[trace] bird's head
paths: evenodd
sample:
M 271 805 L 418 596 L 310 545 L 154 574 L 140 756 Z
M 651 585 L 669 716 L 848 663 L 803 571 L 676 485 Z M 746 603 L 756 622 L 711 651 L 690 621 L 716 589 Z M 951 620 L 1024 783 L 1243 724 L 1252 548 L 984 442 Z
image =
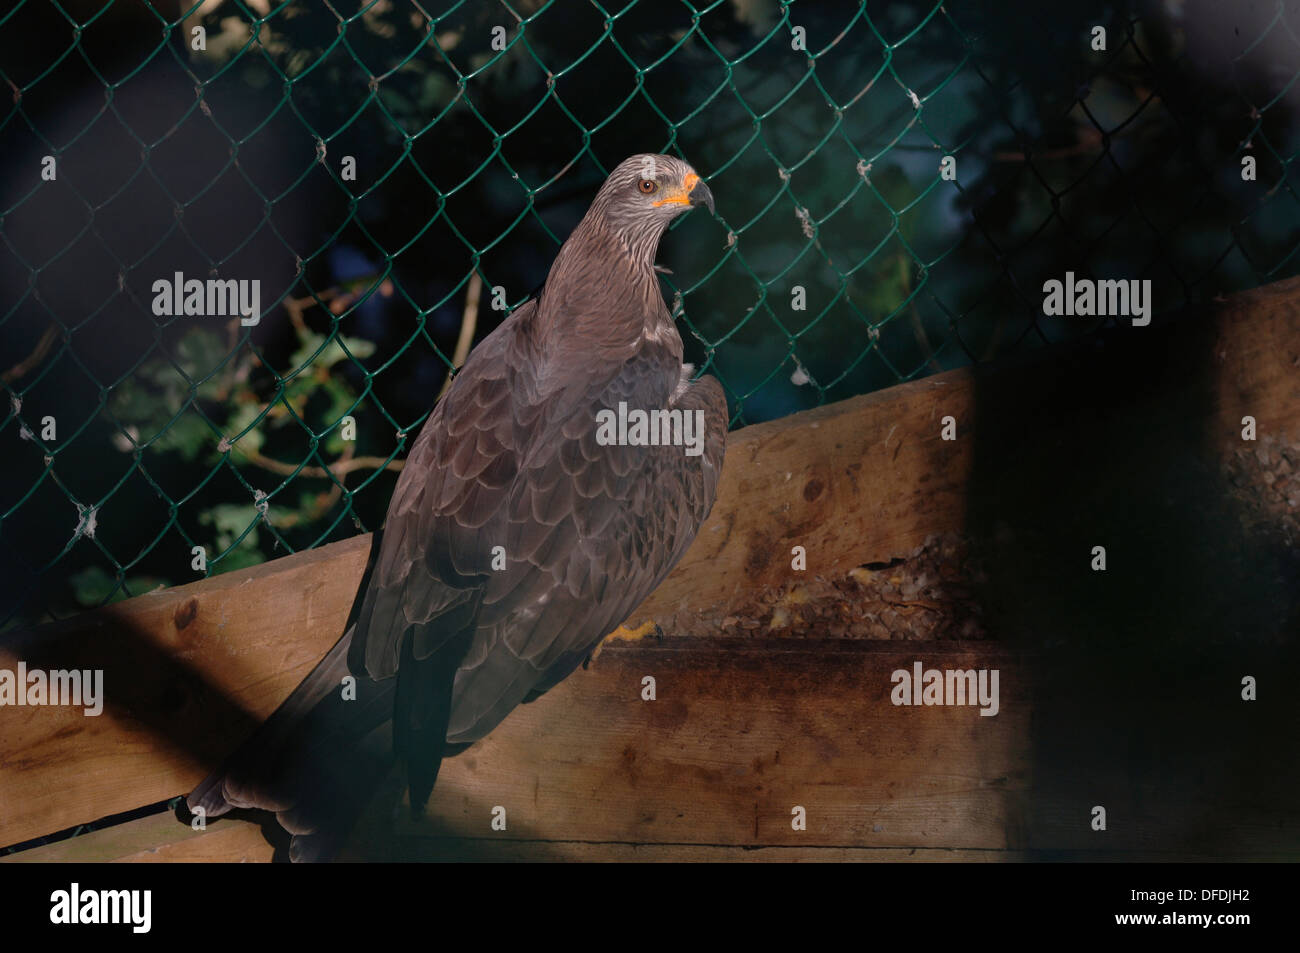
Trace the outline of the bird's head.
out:
M 627 158 L 614 169 L 600 190 L 592 206 L 631 249 L 648 249 L 651 256 L 660 236 L 675 217 L 701 204 L 714 211 L 713 197 L 706 184 L 689 164 L 670 155 L 639 154 Z

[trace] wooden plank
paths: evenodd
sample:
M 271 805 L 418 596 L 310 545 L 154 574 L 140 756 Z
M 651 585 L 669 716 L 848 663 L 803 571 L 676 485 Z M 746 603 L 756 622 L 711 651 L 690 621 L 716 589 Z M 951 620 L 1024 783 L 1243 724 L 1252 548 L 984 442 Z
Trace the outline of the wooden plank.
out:
M 0 734 L 0 843 L 14 843 L 184 792 L 273 709 L 339 634 L 365 561 L 368 539 L 360 538 L 130 601 L 37 631 L 0 636 L 0 667 L 104 668 L 109 709 L 98 719 L 56 707 L 5 709 Z M 686 559 L 632 619 L 654 618 L 666 631 L 694 631 L 684 617 L 709 618 L 740 589 L 753 590 L 788 582 L 790 545 L 807 547 L 810 573 L 830 573 L 904 554 L 932 533 L 964 529 L 991 537 L 1000 516 L 999 482 L 1024 448 L 1069 443 L 1069 431 L 1042 413 L 1033 425 L 1012 423 L 1050 386 L 1057 368 L 1049 351 L 1032 366 L 991 372 L 955 371 L 734 433 L 715 512 Z M 1142 329 L 1147 383 L 1132 398 L 1156 435 L 1194 426 L 1206 451 L 1239 446 L 1240 415 L 1248 411 L 1274 432 L 1299 418 L 1300 283 L 1299 278 L 1235 297 L 1213 314 L 1170 329 Z M 1017 491 L 1046 496 L 1042 469 L 1015 470 Z M 963 440 L 939 440 L 939 421 L 954 415 Z M 1008 622 L 1008 631 L 1041 632 L 1041 618 L 1024 617 Z M 1087 358 L 1074 361 L 1081 380 L 1087 381 Z M 963 439 L 982 424 L 985 441 Z M 1190 406 L 1180 421 L 1165 410 Z M 1114 499 L 1125 484 L 1105 487 Z M 1024 591 L 1001 592 L 1013 603 Z
M 472 837 L 487 832 L 493 805 L 507 806 L 511 838 L 731 844 L 1005 847 L 1024 782 L 1019 768 L 1027 731 L 1028 708 L 1004 688 L 997 717 L 981 717 L 975 709 L 905 708 L 889 703 L 890 673 L 918 658 L 943 660 L 943 668 L 1003 667 L 1005 683 L 1016 684 L 1015 660 L 950 646 L 904 650 L 877 642 L 701 642 L 697 640 L 647 641 L 616 646 L 539 701 L 516 710 L 489 738 L 445 764 L 429 811 L 440 836 Z M 809 817 L 806 833 L 791 830 L 791 809 L 803 804 Z M 642 678 L 657 678 L 657 700 L 642 701 Z
M 818 847 L 748 848 L 715 845 L 608 843 L 581 841 L 526 841 L 485 838 L 469 839 L 434 838 L 392 842 L 350 855 L 346 860 L 426 861 L 436 859 L 482 862 L 917 862 L 999 862 L 1029 859 L 1025 852 L 950 849 Z M 248 821 L 223 819 L 212 824 L 206 833 L 177 834 L 188 830 L 169 814 L 127 822 L 118 826 L 2 858 L 0 863 L 117 862 L 121 863 L 270 861 L 274 853 L 261 826 Z
M 514 712 L 489 739 L 446 764 L 425 820 L 413 824 L 391 799 L 378 798 L 344 858 L 351 860 L 798 860 L 1297 859 L 1300 849 L 1295 833 L 1216 797 L 1160 803 L 1158 812 L 1115 785 L 1125 781 L 1123 771 L 1092 779 L 1112 814 L 1105 836 L 1088 830 L 1088 800 L 1039 806 L 1036 780 L 1026 769 L 1035 691 L 1025 661 L 992 647 L 858 642 L 649 640 L 614 647 L 547 696 Z M 285 838 L 276 827 L 222 819 L 201 835 L 165 813 L 19 854 L 12 861 L 270 860 Z M 917 660 L 937 668 L 998 668 L 1000 713 L 986 718 L 973 708 L 903 707 L 890 703 L 891 673 Z M 807 830 L 792 829 L 790 809 L 797 804 L 807 809 Z M 642 700 L 642 678 L 656 678 L 657 699 Z M 492 810 L 506 809 L 507 830 L 491 830 Z M 1211 832 L 1189 837 L 1205 815 L 1216 818 Z M 1047 825 L 1034 827 L 1045 812 L 1054 814 Z
M 523 841 L 493 836 L 474 838 L 403 838 L 356 846 L 342 861 L 426 862 L 431 861 L 544 863 L 549 862 L 722 863 L 953 863 L 991 863 L 1049 861 L 1128 862 L 1296 862 L 1300 853 L 1276 851 L 1189 854 L 1185 851 L 1051 850 L 952 849 L 948 848 L 773 847 L 578 841 Z M 0 863 L 77 863 L 242 862 L 271 861 L 274 851 L 265 826 L 244 820 L 220 819 L 204 833 L 194 833 L 169 814 L 141 819 L 0 859 Z
M 170 862 L 271 862 L 275 849 L 266 836 L 264 826 L 244 820 L 222 818 L 212 822 L 205 831 L 194 831 L 169 811 L 152 816 L 141 818 L 0 858 L 4 863 L 41 863 Z
M 445 764 L 429 812 L 431 822 L 397 832 L 469 839 L 488 833 L 492 806 L 506 806 L 509 839 L 737 845 L 1005 848 L 1025 782 L 1019 771 L 1029 709 L 1004 689 L 997 717 L 981 717 L 976 708 L 901 708 L 890 703 L 891 672 L 919 658 L 949 668 L 1001 667 L 1003 684 L 1017 684 L 1015 659 L 948 646 L 920 652 L 879 643 L 747 642 L 741 645 L 651 640 L 612 648 L 545 697 L 515 711 L 490 738 Z M 159 856 L 181 858 L 194 849 L 188 827 L 168 817 L 172 843 Z M 142 849 L 131 823 L 110 851 L 131 857 Z M 30 859 L 62 859 L 80 848 L 63 841 Z M 791 811 L 797 804 L 807 809 L 807 831 L 792 830 Z M 655 701 L 642 700 L 642 679 L 649 674 L 657 680 Z M 245 853 L 251 848 L 241 837 L 232 846 Z
M 505 807 L 510 838 L 745 845 L 1006 848 L 1018 825 L 1027 781 L 1023 771 L 1029 716 L 1020 661 L 993 651 L 952 646 L 917 648 L 870 642 L 755 641 L 706 643 L 666 640 L 611 648 L 587 672 L 579 672 L 528 710 L 519 710 L 486 740 L 445 765 L 424 821 L 412 824 L 401 811 L 396 832 L 468 838 L 491 835 L 492 809 Z M 1001 709 L 995 717 L 982 717 L 976 708 L 900 707 L 890 703 L 891 674 L 919 659 L 942 668 L 1001 668 Z M 641 699 L 646 676 L 656 679 L 657 700 Z M 806 831 L 792 829 L 792 809 L 806 810 Z
M 245 571 L 142 597 L 30 632 L 8 633 L 0 643 L 0 668 L 15 669 L 20 658 L 29 668 L 103 670 L 107 705 L 100 716 L 85 716 L 80 709 L 54 706 L 2 708 L 3 729 L 0 733 L 0 843 L 12 844 L 184 793 L 279 704 L 337 638 L 351 598 L 334 575 L 358 576 L 363 572 L 369 538 L 281 559 L 270 579 Z
M 609 862 L 932 862 L 936 861 L 997 862 L 1028 859 L 1028 853 L 1000 850 L 822 847 L 743 848 L 734 846 L 576 841 L 532 841 L 485 837 L 481 838 L 418 838 L 361 846 L 344 860 L 428 861 L 436 858 L 482 862 Z M 274 852 L 261 826 L 245 820 L 223 819 L 213 822 L 205 833 L 193 832 L 168 812 L 1 858 L 2 863 L 122 862 L 135 863 L 215 861 L 224 862 L 270 861 Z
M 456 852 L 486 841 L 615 843 L 713 847 L 1024 850 L 1147 854 L 1183 858 L 1196 855 L 1300 853 L 1292 808 L 1266 801 L 1267 811 L 1211 791 L 1174 798 L 1145 798 L 1121 758 L 1091 777 L 1068 799 L 1056 797 L 1050 780 L 1036 776 L 1032 714 L 1041 704 L 1031 676 L 1032 662 L 992 646 L 908 644 L 836 640 L 652 640 L 615 645 L 544 698 L 517 710 L 487 739 L 445 765 L 424 820 L 413 822 L 389 800 L 378 800 L 352 848 L 353 858 L 466 859 Z M 893 673 L 917 662 L 940 669 L 996 669 L 999 673 L 999 714 L 985 718 L 973 707 L 896 707 L 890 700 Z M 1276 765 L 1232 766 L 1254 798 L 1263 798 Z M 157 844 L 159 856 L 180 858 L 205 849 L 180 822 L 171 822 L 185 839 Z M 1090 806 L 1099 799 L 1110 813 L 1105 835 L 1089 830 Z M 791 810 L 799 805 L 807 812 L 807 830 L 793 829 Z M 642 700 L 643 678 L 656 678 L 656 700 Z M 232 846 L 248 856 L 267 856 L 239 837 Z M 505 809 L 507 830 L 492 831 L 493 810 Z M 524 857 L 544 854 L 540 846 L 521 849 Z
M 1300 855 L 1300 830 L 1288 766 L 1233 755 L 1252 748 L 1241 727 L 1272 713 L 1201 695 L 1187 702 L 1174 720 L 1197 740 L 1200 773 L 1219 783 L 1161 792 L 1124 758 L 1113 755 L 1088 766 L 1090 775 L 1062 792 L 1060 779 L 1076 780 L 1053 760 L 1032 753 L 1050 740 L 1037 731 L 1037 712 L 1049 706 L 1038 681 L 1056 687 L 1058 672 L 1041 656 L 1021 656 L 993 645 L 804 640 L 666 640 L 609 648 L 588 672 L 575 673 L 538 714 L 511 720 L 474 748 L 445 765 L 425 818 L 416 823 L 399 810 L 393 827 L 399 839 L 421 836 L 750 846 L 1003 849 L 1152 852 L 1174 855 L 1288 852 Z M 925 668 L 999 671 L 999 712 L 988 718 L 972 707 L 910 707 L 891 704 L 892 674 L 920 662 Z M 1101 802 L 1109 813 L 1105 834 L 1091 830 L 1091 808 Z M 649 674 L 657 681 L 658 700 L 641 701 L 642 679 Z M 1086 733 L 1104 722 L 1084 708 L 1074 714 Z M 791 810 L 797 805 L 807 809 L 807 830 L 793 830 Z M 493 808 L 506 810 L 507 831 L 490 829 Z M 1157 755 L 1146 768 L 1159 772 L 1168 767 Z M 1150 701 L 1167 711 L 1165 699 L 1156 691 Z M 1116 704 L 1110 696 L 1095 694 L 1099 705 Z M 1060 753 L 1067 763 L 1086 748 Z
M 723 845 L 606 843 L 559 841 L 519 841 L 485 838 L 470 839 L 429 838 L 397 840 L 389 854 L 368 859 L 401 862 L 562 862 L 717 863 L 973 863 L 1044 862 L 1251 862 L 1295 862 L 1300 853 L 1272 851 L 1200 854 L 1183 851 L 1081 851 L 898 847 L 890 848 L 773 846 L 769 847 L 742 847 Z

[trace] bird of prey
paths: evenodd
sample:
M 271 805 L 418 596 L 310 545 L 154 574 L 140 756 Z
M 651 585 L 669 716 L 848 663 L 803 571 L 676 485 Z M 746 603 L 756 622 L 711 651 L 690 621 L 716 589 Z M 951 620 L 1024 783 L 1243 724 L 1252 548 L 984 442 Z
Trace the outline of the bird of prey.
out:
M 696 380 L 660 288 L 653 261 L 661 235 L 675 217 L 702 203 L 713 212 L 713 195 L 697 173 L 677 157 L 643 154 L 627 158 L 607 178 L 581 222 L 561 248 L 542 288 L 475 348 L 424 426 L 401 473 L 346 632 L 326 657 L 247 743 L 188 796 L 189 807 L 213 818 L 237 806 L 273 810 L 292 836 L 290 860 L 324 859 L 334 854 L 395 757 L 405 768 L 412 811 L 423 811 L 444 757 L 485 736 L 520 703 L 533 700 L 569 675 L 657 586 L 686 552 L 714 503 L 724 454 L 728 416 L 725 396 L 714 377 Z M 621 409 L 700 421 L 703 440 L 695 452 L 672 441 L 666 423 L 658 440 L 600 439 L 601 412 Z

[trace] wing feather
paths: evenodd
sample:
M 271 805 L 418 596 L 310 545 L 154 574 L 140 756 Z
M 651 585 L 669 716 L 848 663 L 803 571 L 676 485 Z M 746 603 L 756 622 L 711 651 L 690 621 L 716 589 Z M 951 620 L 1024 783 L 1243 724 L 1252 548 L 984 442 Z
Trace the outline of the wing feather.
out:
M 482 737 L 519 703 L 556 685 L 644 600 L 683 555 L 713 504 L 725 443 L 727 409 L 720 386 L 710 377 L 674 392 L 677 356 L 650 351 L 602 371 L 590 366 L 566 372 L 529 354 L 528 321 L 535 306 L 531 303 L 515 313 L 476 348 L 416 442 L 396 492 L 377 570 L 360 615 L 352 652 L 374 678 L 395 673 L 408 629 L 416 658 L 430 658 L 459 633 L 468 638 L 454 681 L 447 741 L 457 744 Z M 595 410 L 619 404 L 705 412 L 706 453 L 689 457 L 680 446 L 601 446 L 597 440 Z

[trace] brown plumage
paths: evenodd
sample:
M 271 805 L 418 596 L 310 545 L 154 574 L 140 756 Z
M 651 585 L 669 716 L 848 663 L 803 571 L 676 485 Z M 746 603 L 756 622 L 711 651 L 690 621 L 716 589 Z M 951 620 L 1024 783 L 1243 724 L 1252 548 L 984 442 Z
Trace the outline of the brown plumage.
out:
M 725 446 L 727 407 L 720 385 L 710 376 L 690 384 L 681 342 L 655 276 L 653 261 L 659 238 L 673 217 L 713 197 L 688 164 L 668 156 L 638 155 L 621 162 L 603 185 L 586 216 L 563 246 L 539 295 L 515 311 L 475 349 L 426 423 L 401 474 L 352 625 L 323 661 L 247 744 L 191 794 L 188 803 L 212 816 L 245 806 L 275 810 L 293 837 L 293 859 L 316 859 L 332 853 L 392 758 L 385 723 L 393 719 L 393 747 L 407 769 L 413 810 L 423 809 L 447 747 L 481 739 L 521 702 L 532 700 L 565 678 L 653 590 L 685 553 L 714 502 Z M 624 402 L 629 409 L 703 411 L 703 453 L 689 456 L 682 446 L 604 446 L 597 438 L 597 412 Z M 349 672 L 357 677 L 357 700 L 342 701 L 340 683 Z

